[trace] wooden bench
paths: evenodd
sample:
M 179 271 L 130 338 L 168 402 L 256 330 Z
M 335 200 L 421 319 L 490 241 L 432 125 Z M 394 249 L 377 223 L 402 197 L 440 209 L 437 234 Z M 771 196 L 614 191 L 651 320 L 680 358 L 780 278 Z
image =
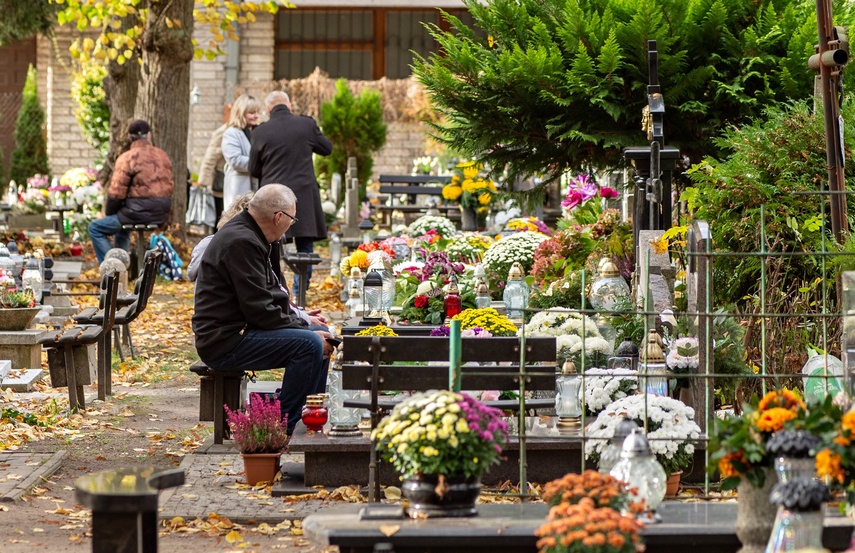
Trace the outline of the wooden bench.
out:
M 39 340 L 40 344 L 49 350 L 48 354 L 52 385 L 56 387 L 67 386 L 71 411 L 86 408 L 82 385 L 92 383 L 88 365 L 75 362 L 75 350 L 94 344 L 99 344 L 97 359 L 97 377 L 99 398 L 102 398 L 111 369 L 111 352 L 109 344 L 109 338 L 115 320 L 118 285 L 118 277 L 114 271 L 103 276 L 99 301 L 99 306 L 103 313 L 100 324 L 81 325 L 64 330 L 47 331 Z M 106 343 L 105 350 L 101 350 L 102 338 Z
M 399 211 L 405 214 L 412 214 L 425 212 L 428 207 L 416 205 L 416 200 L 419 195 L 435 196 L 441 199 L 442 187 L 452 180 L 450 175 L 439 176 L 425 175 L 397 175 L 381 174 L 378 179 L 380 194 L 389 197 L 389 205 L 380 205 L 379 210 L 384 216 L 384 224 L 390 224 L 392 211 Z M 457 206 L 440 205 L 436 207 L 446 215 L 458 212 Z M 402 195 L 406 196 L 406 201 L 402 203 L 397 203 L 397 198 Z M 433 184 L 439 186 L 427 186 Z
M 346 390 L 364 390 L 370 393 L 370 402 L 346 401 L 344 406 L 368 408 L 371 415 L 371 427 L 375 428 L 383 414 L 393 407 L 394 402 L 380 400 L 381 390 L 403 390 L 420 392 L 432 389 L 447 389 L 449 384 L 449 339 L 444 337 L 369 337 L 343 336 L 342 386 Z M 461 350 L 461 390 L 482 390 L 555 391 L 555 375 L 556 343 L 554 338 L 529 338 L 525 340 L 525 361 L 521 373 L 520 356 L 521 341 L 515 337 L 494 337 L 490 338 L 463 338 Z M 369 449 L 369 497 L 372 501 L 379 497 L 380 480 L 375 445 L 366 438 L 344 438 L 341 443 L 354 453 Z M 295 432 L 289 445 L 289 451 L 303 451 L 305 455 L 305 470 L 307 475 L 312 469 L 312 449 L 319 454 L 319 460 L 325 452 L 311 446 L 324 438 L 308 438 Z M 486 404 L 509 410 L 540 408 L 553 407 L 554 399 L 526 400 L 523 392 L 521 401 L 488 402 Z M 336 438 L 328 438 L 327 452 L 334 451 Z M 524 458 L 524 440 L 520 440 L 520 458 Z
M 247 372 L 240 370 L 213 370 L 200 360 L 192 365 L 188 370 L 200 376 L 200 398 L 199 421 L 214 421 L 214 444 L 221 444 L 229 435 L 224 406 L 228 406 L 230 410 L 239 410 L 246 385 Z
M 122 347 L 122 338 L 128 343 L 130 356 L 136 358 L 129 326 L 144 310 L 153 291 L 158 269 L 163 253 L 158 247 L 145 253 L 143 266 L 134 286 L 134 293 L 118 297 L 115 324 L 113 329 L 115 344 L 121 361 L 124 361 L 124 353 Z M 103 311 L 90 306 L 71 318 L 79 324 L 98 324 L 103 316 Z M 111 395 L 111 384 L 108 378 L 107 384 L 106 395 Z

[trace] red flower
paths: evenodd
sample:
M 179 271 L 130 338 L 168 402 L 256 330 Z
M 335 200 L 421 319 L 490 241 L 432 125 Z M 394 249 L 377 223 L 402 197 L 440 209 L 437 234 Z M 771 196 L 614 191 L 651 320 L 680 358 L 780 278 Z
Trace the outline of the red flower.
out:
M 426 295 L 418 295 L 414 300 L 414 306 L 417 308 L 424 308 L 428 306 L 429 300 Z
M 609 187 L 602 187 L 600 190 L 600 196 L 603 198 L 615 198 L 619 195 L 618 191 Z

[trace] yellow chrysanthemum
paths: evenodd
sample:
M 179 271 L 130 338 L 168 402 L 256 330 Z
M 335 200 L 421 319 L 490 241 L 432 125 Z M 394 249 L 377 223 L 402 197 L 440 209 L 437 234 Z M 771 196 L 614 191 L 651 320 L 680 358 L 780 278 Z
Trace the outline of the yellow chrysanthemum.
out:
M 368 257 L 367 253 L 361 250 L 355 250 L 350 256 L 350 267 L 358 267 L 361 269 L 367 269 L 369 265 Z
M 450 182 L 451 185 L 459 185 L 461 179 L 459 175 L 453 175 Z
M 485 206 L 483 205 L 488 205 L 492 200 L 492 195 L 486 192 L 484 192 L 478 195 L 478 201 L 480 205 Z
M 796 418 L 796 413 L 792 410 L 781 407 L 773 407 L 760 413 L 759 417 L 756 421 L 755 425 L 758 430 L 762 432 L 776 432 L 782 429 L 785 422 Z
M 462 182 L 461 186 L 463 191 L 471 193 L 475 191 L 479 188 L 477 183 L 478 182 L 470 178 L 465 178 Z
M 459 199 L 463 192 L 463 188 L 462 187 L 450 184 L 443 187 L 442 191 L 442 195 L 446 200 L 455 201 Z

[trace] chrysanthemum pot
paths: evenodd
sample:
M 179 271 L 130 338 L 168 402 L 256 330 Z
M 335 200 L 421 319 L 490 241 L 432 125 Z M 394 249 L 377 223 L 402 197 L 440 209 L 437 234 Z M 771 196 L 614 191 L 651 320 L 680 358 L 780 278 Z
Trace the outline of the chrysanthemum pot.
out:
M 22 308 L 0 308 L 0 331 L 21 331 L 27 329 L 41 309 L 40 307 L 24 307 Z
M 439 517 L 465 517 L 477 515 L 475 504 L 480 494 L 481 486 L 480 477 L 450 476 L 430 474 L 431 475 L 416 475 L 404 479 L 401 488 L 403 497 L 408 500 L 407 514 L 412 518 Z

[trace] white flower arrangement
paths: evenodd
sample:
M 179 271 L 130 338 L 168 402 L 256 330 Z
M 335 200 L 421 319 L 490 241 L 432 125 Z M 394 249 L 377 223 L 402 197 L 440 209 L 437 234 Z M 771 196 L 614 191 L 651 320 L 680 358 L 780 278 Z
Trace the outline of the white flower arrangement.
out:
M 586 410 L 591 416 L 595 416 L 615 401 L 637 393 L 638 389 L 637 371 L 626 369 L 614 369 L 592 368 L 584 371 L 584 402 Z
M 442 236 L 447 238 L 457 235 L 458 232 L 453 222 L 444 217 L 426 215 L 417 219 L 410 224 L 407 229 L 407 235 L 417 237 L 425 235 L 430 230 L 434 230 Z
M 482 261 L 486 269 L 494 274 L 496 279 L 502 282 L 506 280 L 511 265 L 515 262 L 519 262 L 526 273 L 531 270 L 534 260 L 534 251 L 544 241 L 550 239 L 545 235 L 535 232 L 520 232 L 504 238 L 490 245 L 485 252 Z
M 670 349 L 666 357 L 666 363 L 671 370 L 675 372 L 684 373 L 688 372 L 688 369 L 693 369 L 699 367 L 699 346 L 697 338 L 691 337 L 676 338 L 670 345 Z
M 603 338 L 594 320 L 582 314 L 563 308 L 557 308 L 536 313 L 525 327 L 525 336 L 556 337 L 557 359 L 560 365 L 565 359 L 572 359 L 580 369 L 605 361 L 605 357 L 612 355 L 612 345 Z M 585 354 L 585 362 L 583 367 L 581 353 L 584 347 Z
M 585 445 L 585 457 L 596 462 L 605 449 L 623 417 L 633 420 L 640 427 L 644 427 L 646 413 L 647 425 L 647 437 L 652 451 L 667 473 L 678 472 L 688 466 L 694 453 L 694 445 L 687 441 L 699 438 L 701 430 L 694 420 L 694 409 L 675 399 L 649 394 L 629 395 L 614 402 L 601 411 L 586 433 L 588 439 Z

